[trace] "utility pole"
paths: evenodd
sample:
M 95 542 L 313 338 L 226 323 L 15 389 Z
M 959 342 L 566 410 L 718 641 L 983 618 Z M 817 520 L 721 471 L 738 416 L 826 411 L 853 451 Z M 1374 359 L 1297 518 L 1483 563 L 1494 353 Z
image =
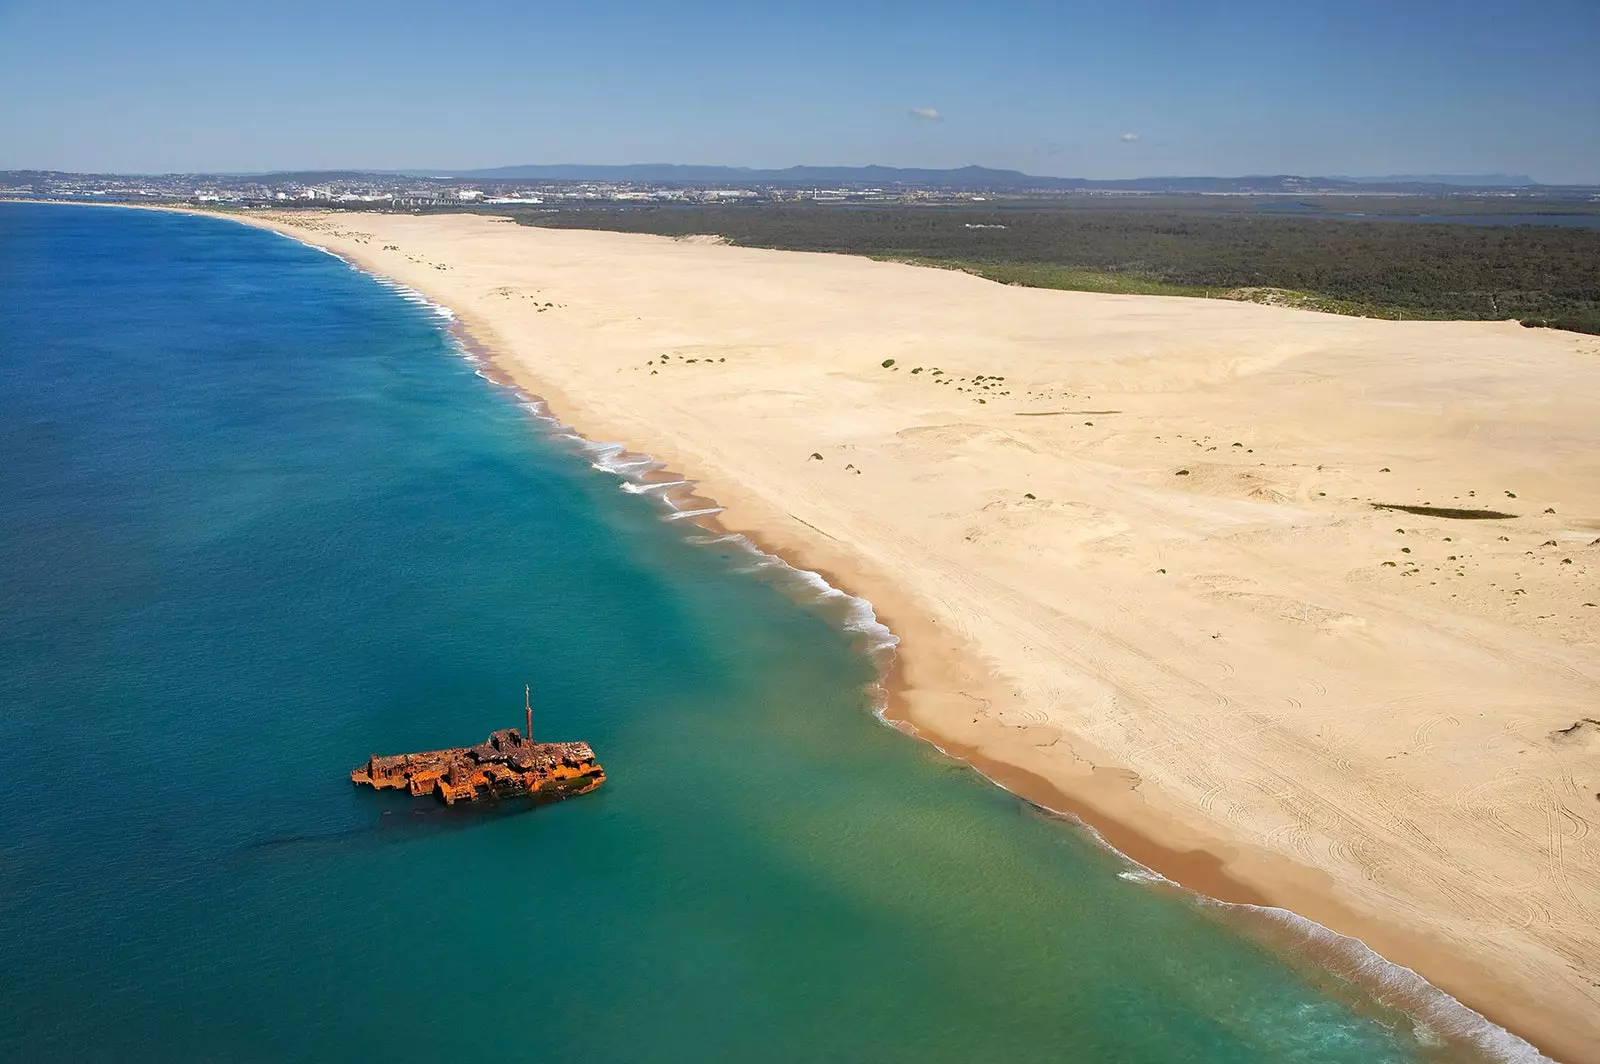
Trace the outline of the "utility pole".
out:
M 531 744 L 532 738 L 531 690 L 531 685 L 525 685 L 525 698 L 527 739 Z

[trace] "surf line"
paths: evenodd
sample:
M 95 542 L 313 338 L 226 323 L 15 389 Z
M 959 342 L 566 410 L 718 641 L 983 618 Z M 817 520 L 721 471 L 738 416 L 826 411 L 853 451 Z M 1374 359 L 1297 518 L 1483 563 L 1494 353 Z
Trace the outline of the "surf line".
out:
M 262 228 L 333 257 L 414 304 L 427 308 L 459 357 L 467 361 L 477 376 L 498 387 L 507 388 L 549 439 L 562 442 L 597 469 L 621 480 L 620 489 L 652 499 L 664 512 L 663 520 L 686 521 L 709 534 L 690 538 L 690 542 L 731 544 L 755 557 L 756 564 L 740 572 L 777 572 L 779 589 L 812 592 L 810 599 L 791 594 L 801 606 L 844 605 L 843 630 L 856 638 L 875 667 L 877 679 L 868 685 L 873 715 L 880 723 L 924 742 L 1009 795 L 1044 814 L 1077 825 L 1090 839 L 1128 865 L 1118 876 L 1137 888 L 1174 890 L 1204 906 L 1269 923 L 1289 933 L 1284 937 L 1325 957 L 1317 966 L 1361 988 L 1377 1002 L 1406 1013 L 1427 1033 L 1487 1060 L 1515 1064 L 1557 1064 L 1526 1040 L 1488 1019 L 1412 970 L 1382 957 L 1358 938 L 1346 936 L 1284 908 L 1219 900 L 1169 879 L 1117 850 L 1094 826 L 1076 814 L 1057 810 L 1013 792 L 970 760 L 948 750 L 909 721 L 889 716 L 891 680 L 896 670 L 899 638 L 879 620 L 870 602 L 834 586 L 820 573 L 794 566 L 776 552 L 764 549 L 748 536 L 725 528 L 717 519 L 723 508 L 694 492 L 696 482 L 667 470 L 664 463 L 616 442 L 592 441 L 557 417 L 543 398 L 529 393 L 500 368 L 489 348 L 475 339 L 455 311 L 341 253 L 268 224 L 232 217 L 228 219 Z M 796 516 L 796 520 L 822 535 L 828 535 Z M 697 514 L 694 509 L 715 509 L 715 513 Z M 195 210 L 209 217 L 228 217 Z

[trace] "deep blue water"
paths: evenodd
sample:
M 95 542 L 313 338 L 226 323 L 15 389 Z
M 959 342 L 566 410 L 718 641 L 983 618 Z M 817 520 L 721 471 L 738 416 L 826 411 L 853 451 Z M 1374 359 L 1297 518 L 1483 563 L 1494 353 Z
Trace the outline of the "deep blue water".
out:
M 223 220 L 96 208 L 0 205 L 0 740 L 8 792 L 0 807 L 0 1060 L 164 1060 L 1007 1061 L 1168 1062 L 1406 1061 L 1426 1056 L 1409 1019 L 1290 952 L 1274 951 L 1191 897 L 1123 879 L 1127 865 L 1082 836 L 874 720 L 867 708 L 873 668 L 837 615 L 733 546 L 707 543 L 546 434 L 515 395 L 478 377 L 431 311 L 324 254 Z M 352 788 L 346 773 L 370 754 L 463 744 L 520 721 L 522 684 L 533 684 L 540 736 L 591 741 L 612 777 L 596 794 L 540 810 L 452 811 Z

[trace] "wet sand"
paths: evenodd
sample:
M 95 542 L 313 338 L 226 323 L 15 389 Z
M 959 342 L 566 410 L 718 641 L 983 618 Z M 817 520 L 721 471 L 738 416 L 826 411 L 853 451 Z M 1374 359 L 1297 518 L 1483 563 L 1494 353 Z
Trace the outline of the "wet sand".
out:
M 533 230 L 472 216 L 256 214 L 247 219 L 325 247 L 453 307 L 507 375 L 592 439 L 615 439 L 663 460 L 728 509 L 717 520 L 867 600 L 902 640 L 890 714 L 1022 796 L 1083 818 L 1119 849 L 1168 878 L 1222 900 L 1281 906 L 1364 942 L 1564 1061 L 1600 1060 L 1600 844 L 1592 832 L 1600 807 L 1600 622 L 1600 490 L 1600 340 L 1497 323 L 1376 322 L 1245 304 L 1009 289 L 963 275 L 837 256 L 770 252 L 622 234 Z M 1505 510 L 1515 519 L 1467 521 L 1373 509 L 1373 503 Z

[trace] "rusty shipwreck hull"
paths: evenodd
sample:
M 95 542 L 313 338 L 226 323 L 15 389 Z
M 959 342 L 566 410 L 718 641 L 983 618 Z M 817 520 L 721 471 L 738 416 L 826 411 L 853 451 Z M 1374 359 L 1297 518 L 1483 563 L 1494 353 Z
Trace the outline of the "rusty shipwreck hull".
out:
M 486 741 L 476 746 L 387 756 L 372 755 L 366 764 L 350 771 L 352 783 L 377 789 L 402 789 L 417 797 L 432 795 L 447 805 L 462 801 L 525 797 L 541 802 L 558 800 L 592 791 L 605 781 L 605 773 L 587 742 L 548 743 L 533 742 L 515 728 L 493 732 Z

